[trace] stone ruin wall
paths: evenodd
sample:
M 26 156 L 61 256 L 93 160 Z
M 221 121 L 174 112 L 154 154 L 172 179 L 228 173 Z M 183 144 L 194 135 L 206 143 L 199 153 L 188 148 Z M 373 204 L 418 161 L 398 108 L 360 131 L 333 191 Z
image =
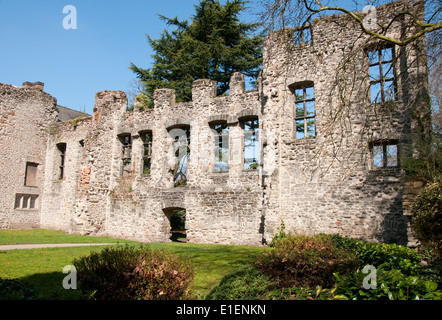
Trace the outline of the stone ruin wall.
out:
M 265 209 L 266 238 L 271 239 L 272 233 L 277 232 L 283 221 L 289 231 L 304 233 L 335 233 L 375 241 L 396 241 L 406 245 L 411 237 L 409 226 L 410 217 L 403 214 L 402 202 L 404 174 L 400 168 L 373 170 L 371 162 L 370 144 L 379 141 L 397 141 L 403 153 L 413 142 L 412 133 L 419 126 L 410 113 L 416 105 L 422 115 L 428 112 L 428 105 L 417 102 L 411 89 L 420 81 L 425 84 L 426 70 L 425 60 L 420 55 L 425 51 L 421 48 L 412 47 L 400 56 L 397 71 L 398 99 L 391 104 L 374 107 L 362 99 L 370 89 L 366 50 L 357 51 L 354 55 L 349 55 L 353 50 L 367 41 L 367 37 L 341 15 L 312 20 L 312 43 L 295 46 L 276 46 L 271 44 L 285 38 L 283 33 L 275 33 L 266 39 L 263 72 L 264 130 L 278 132 L 277 168 L 265 183 Z M 304 83 L 313 83 L 315 92 L 317 135 L 315 139 L 295 140 L 294 111 L 294 95 L 290 89 Z M 378 8 L 378 19 L 399 11 L 398 7 L 408 3 L 398 2 Z M 401 31 L 401 22 L 397 21 L 389 32 L 398 36 Z M 418 12 L 421 8 L 419 3 L 411 3 L 411 11 Z M 399 55 L 400 49 L 396 47 L 395 51 Z M 366 42 L 366 47 L 375 44 Z M 351 80 L 344 86 L 346 80 Z
M 41 227 L 66 230 L 75 233 L 111 236 L 148 242 L 169 241 L 168 209 L 186 208 L 187 241 L 200 243 L 259 244 L 269 242 L 284 222 L 288 231 L 302 233 L 335 233 L 375 241 L 396 241 L 406 244 L 409 239 L 409 215 L 404 215 L 402 199 L 404 193 L 403 172 L 399 167 L 373 171 L 370 162 L 370 143 L 381 140 L 393 140 L 407 146 L 413 143 L 410 135 L 417 126 L 410 116 L 412 100 L 406 91 L 425 76 L 425 67 L 419 59 L 415 63 L 417 51 L 410 50 L 400 58 L 400 66 L 407 66 L 408 74 L 398 76 L 399 99 L 389 108 L 374 111 L 362 98 L 369 89 L 365 51 L 358 52 L 346 67 L 341 79 L 353 79 L 353 91 L 335 86 L 336 70 L 342 63 L 343 56 L 367 38 L 345 24 L 342 16 L 312 20 L 312 43 L 292 47 L 276 46 L 278 32 L 266 38 L 263 69 L 258 91 L 245 92 L 243 75 L 233 74 L 229 95 L 216 97 L 216 83 L 209 80 L 195 80 L 192 89 L 193 101 L 176 104 L 174 90 L 162 89 L 156 91 L 154 109 L 143 110 L 136 106 L 134 111 L 126 113 L 127 99 L 122 91 L 97 92 L 93 116 L 51 125 L 45 154 L 44 189 L 41 206 Z M 316 139 L 295 139 L 293 87 L 307 82 L 314 84 L 317 131 Z M 182 125 L 190 126 L 191 136 L 187 187 L 173 188 L 170 159 L 172 142 L 167 130 Z M 255 171 L 244 171 L 242 162 L 243 140 L 240 121 L 252 117 L 259 118 L 264 160 L 263 167 Z M 209 123 L 222 120 L 229 124 L 229 172 L 213 172 L 214 148 Z M 153 131 L 152 172 L 147 176 L 141 175 L 143 144 L 139 134 L 146 130 Z M 130 175 L 121 177 L 121 135 L 130 135 L 133 139 Z M 57 176 L 58 142 L 67 144 L 65 177 L 60 180 Z M 379 15 L 396 10 L 397 2 L 380 8 Z M 344 89 L 347 104 L 342 107 L 339 88 Z M 392 30 L 398 32 L 399 25 Z
M 260 232 L 262 209 L 262 193 L 258 171 L 243 171 L 242 154 L 242 132 L 238 120 L 252 116 L 259 118 L 261 113 L 261 103 L 257 91 L 244 92 L 244 77 L 240 74 L 234 74 L 239 80 L 237 84 L 233 80 L 229 96 L 216 97 L 216 83 L 208 80 L 195 81 L 193 85 L 193 102 L 176 104 L 174 90 L 162 89 L 155 92 L 155 108 L 150 110 L 140 110 L 137 106 L 133 112 L 126 112 L 127 102 L 124 92 L 98 92 L 93 116 L 77 121 L 75 125 L 71 122 L 61 123 L 50 139 L 47 158 L 48 168 L 46 178 L 49 193 L 43 206 L 42 227 L 69 229 L 73 232 L 111 236 L 146 241 L 168 241 L 170 234 L 170 225 L 167 215 L 167 209 L 176 208 L 186 209 L 186 220 L 187 238 L 189 242 L 214 243 L 260 244 L 262 240 Z M 190 155 L 187 172 L 187 186 L 174 189 L 170 167 L 172 140 L 167 130 L 180 125 L 189 125 L 191 130 Z M 230 127 L 230 155 L 228 172 L 214 172 L 214 141 L 208 124 L 214 121 L 227 121 Z M 153 145 L 151 174 L 143 176 L 141 172 L 143 144 L 139 134 L 144 130 L 151 130 L 153 135 Z M 122 144 L 119 137 L 123 135 L 131 135 L 132 141 L 131 174 L 122 177 L 120 173 Z M 68 147 L 65 178 L 61 180 L 56 177 L 57 165 L 53 163 L 57 156 L 56 145 L 60 143 L 66 143 Z
M 35 87 L 26 86 L 22 88 L 6 84 L 0 84 L 0 144 L 1 148 L 0 173 L 0 228 L 32 228 L 40 226 L 40 204 L 43 193 L 47 133 L 47 131 L 51 124 L 55 122 L 57 118 L 56 100 L 48 94 L 43 92 L 41 86 Z M 25 180 L 27 163 L 35 164 L 37 168 L 35 181 L 27 185 Z M 24 196 L 29 201 L 30 197 L 35 199 L 33 206 L 25 205 L 26 208 L 22 208 L 22 200 L 16 198 Z

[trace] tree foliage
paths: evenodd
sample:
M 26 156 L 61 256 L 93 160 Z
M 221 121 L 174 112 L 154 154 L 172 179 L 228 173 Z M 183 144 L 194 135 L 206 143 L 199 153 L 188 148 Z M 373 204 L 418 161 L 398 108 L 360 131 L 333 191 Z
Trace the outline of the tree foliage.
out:
M 435 178 L 434 182 L 430 183 L 417 198 L 413 207 L 413 229 L 417 238 L 424 244 L 434 249 L 434 253 L 441 257 L 442 255 L 442 176 Z
M 247 1 L 241 0 L 228 1 L 223 5 L 217 0 L 202 0 L 195 8 L 195 12 L 190 21 L 181 21 L 176 17 L 172 19 L 164 16 L 159 17 L 170 27 L 175 27 L 172 31 L 165 30 L 156 41 L 147 35 L 148 41 L 154 52 L 153 57 L 154 62 L 152 68 L 144 69 L 136 66 L 132 63 L 130 68 L 144 84 L 144 93 L 148 98 L 148 107 L 152 107 L 154 91 L 159 88 L 168 88 L 175 89 L 177 101 L 190 101 L 192 82 L 198 79 L 210 79 L 218 82 L 218 94 L 222 94 L 229 90 L 230 75 L 235 72 L 243 72 L 246 76 L 257 79 L 262 61 L 262 35 L 254 35 L 260 25 L 253 23 L 244 23 L 239 20 L 240 13 L 245 10 Z

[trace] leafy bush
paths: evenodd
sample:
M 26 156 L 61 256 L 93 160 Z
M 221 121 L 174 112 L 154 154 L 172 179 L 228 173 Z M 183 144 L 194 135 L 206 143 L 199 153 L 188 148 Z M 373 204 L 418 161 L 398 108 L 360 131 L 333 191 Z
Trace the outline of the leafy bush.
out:
M 386 270 L 381 268 L 377 269 L 376 284 L 376 289 L 364 289 L 362 285 L 364 278 L 368 275 L 358 271 L 352 274 L 342 275 L 336 274 L 336 287 L 333 298 L 345 300 L 442 300 L 442 291 L 437 290 L 437 283 L 428 280 L 424 281 L 418 276 L 412 276 L 403 274 L 400 270 Z
M 333 274 L 338 271 L 344 274 L 355 271 L 359 265 L 359 261 L 354 254 L 337 248 L 329 237 L 325 236 L 288 235 L 287 237 L 276 242 L 274 249 L 268 253 L 264 253 L 262 257 L 257 260 L 256 264 L 261 271 L 270 276 L 279 288 L 297 286 L 305 286 L 314 287 L 318 285 L 326 287 L 332 287 L 335 281 Z
M 436 255 L 440 257 L 442 256 L 442 176 L 436 177 L 435 181 L 426 186 L 422 193 L 417 197 L 413 206 L 413 213 L 412 224 L 414 232 L 418 240 L 424 244 L 433 248 Z
M 192 282 L 194 274 L 189 264 L 183 262 L 179 258 L 164 251 L 153 251 L 149 260 L 143 260 L 132 272 L 128 274 L 128 290 L 130 295 L 142 300 L 177 300 L 188 295 L 188 288 Z
M 271 290 L 275 288 L 275 287 L 267 276 L 260 273 L 256 266 L 250 265 L 246 265 L 224 276 L 220 283 L 214 287 L 212 289 L 205 298 L 207 300 L 232 300 L 251 299 L 259 297 Z
M 146 246 L 136 246 L 128 246 L 106 248 L 100 252 L 94 252 L 89 256 L 74 260 L 73 264 L 76 268 L 81 289 L 90 291 L 95 290 L 95 298 L 102 300 L 128 300 L 179 299 L 186 295 L 188 287 L 192 281 L 194 274 L 189 264 L 182 261 L 176 256 L 162 250 L 152 250 Z
M 328 236 L 338 248 L 345 250 L 352 250 L 360 260 L 363 265 L 372 265 L 378 268 L 382 266 L 385 269 L 399 269 L 404 273 L 409 275 L 416 274 L 420 271 L 420 265 L 421 257 L 417 252 L 407 247 L 394 244 L 378 244 L 352 239 L 338 235 L 330 235 Z
M 26 284 L 17 279 L 4 279 L 0 278 L 0 300 L 31 300 L 36 298 L 36 294 L 34 290 Z

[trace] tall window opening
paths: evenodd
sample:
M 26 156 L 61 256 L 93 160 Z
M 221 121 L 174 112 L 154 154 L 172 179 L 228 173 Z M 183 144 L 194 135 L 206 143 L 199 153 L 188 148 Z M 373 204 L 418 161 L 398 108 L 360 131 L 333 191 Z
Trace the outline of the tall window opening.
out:
M 66 150 L 67 146 L 66 143 L 60 143 L 56 145 L 58 146 L 57 147 L 59 155 L 59 168 L 58 179 L 60 179 L 60 180 L 65 178 L 65 162 Z
M 188 161 L 190 154 L 190 126 L 181 126 L 169 130 L 169 135 L 174 139 L 173 145 L 173 149 L 175 161 L 175 165 L 173 169 L 173 177 L 174 187 L 182 187 L 187 185 L 187 177 Z
M 316 119 L 315 102 L 315 98 L 314 85 L 304 86 L 292 89 L 295 96 L 295 117 L 296 135 L 296 139 L 309 138 L 316 138 Z
M 259 119 L 249 119 L 241 121 L 241 125 L 243 130 L 244 136 L 244 146 L 243 153 L 244 165 L 243 170 L 254 170 L 258 169 L 259 165 L 259 143 L 258 139 L 259 125 Z
M 221 123 L 215 123 L 211 124 L 211 128 L 214 134 L 215 144 L 215 149 L 214 170 L 216 172 L 227 172 L 229 169 L 229 127 L 226 122 Z
M 132 146 L 132 139 L 131 135 L 124 135 L 119 137 L 121 144 L 121 168 L 120 175 L 123 176 L 130 175 L 131 173 L 131 168 Z
M 25 181 L 24 185 L 28 187 L 37 187 L 37 180 L 38 168 L 38 164 L 34 163 L 27 162 L 26 164 Z
M 293 40 L 293 44 L 295 45 L 306 44 L 310 44 L 312 41 L 312 34 L 310 26 L 305 26 L 307 27 L 301 27 L 294 30 Z
M 151 130 L 146 132 L 141 132 L 141 136 L 143 143 L 143 160 L 142 175 L 147 176 L 145 175 L 150 175 L 151 171 L 152 155 L 152 144 L 153 138 Z
M 383 47 L 368 52 L 369 64 L 370 87 L 371 93 L 371 103 L 379 103 L 387 101 L 392 101 L 396 100 L 397 92 L 396 94 L 395 71 L 394 65 L 395 55 L 394 47 Z

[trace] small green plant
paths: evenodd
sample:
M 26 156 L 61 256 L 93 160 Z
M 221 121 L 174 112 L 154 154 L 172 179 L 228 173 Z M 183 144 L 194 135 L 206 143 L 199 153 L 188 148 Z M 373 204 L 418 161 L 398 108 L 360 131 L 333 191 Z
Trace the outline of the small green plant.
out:
M 285 225 L 284 221 L 281 221 L 280 229 L 277 234 L 273 234 L 273 237 L 271 243 L 268 245 L 271 247 L 275 247 L 276 243 L 280 240 L 285 238 L 286 236 Z
M 367 275 L 359 271 L 346 275 L 335 274 L 336 280 L 335 298 L 347 300 L 442 300 L 442 291 L 437 290 L 437 283 L 428 280 L 424 281 L 418 276 L 411 276 L 403 274 L 400 270 L 395 269 L 391 270 L 386 270 L 380 267 L 376 273 L 376 288 L 368 289 L 364 289 L 361 285 L 364 279 Z
M 257 170 L 259 168 L 259 164 L 257 163 L 251 163 L 248 168 L 247 170 Z

